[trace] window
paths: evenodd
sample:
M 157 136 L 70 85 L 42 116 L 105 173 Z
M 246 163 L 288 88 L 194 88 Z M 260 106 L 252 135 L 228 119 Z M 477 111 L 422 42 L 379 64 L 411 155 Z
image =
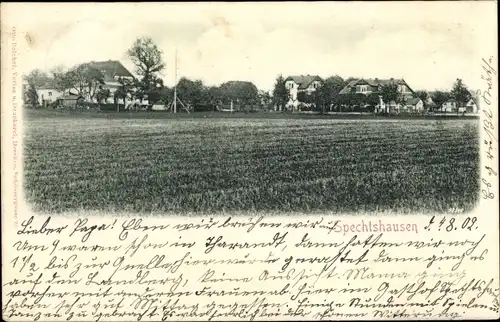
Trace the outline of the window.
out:
M 368 86 L 366 85 L 359 85 L 358 88 L 357 92 L 360 93 L 364 93 L 368 92 Z
M 52 92 L 49 91 L 48 94 L 49 97 L 52 96 Z

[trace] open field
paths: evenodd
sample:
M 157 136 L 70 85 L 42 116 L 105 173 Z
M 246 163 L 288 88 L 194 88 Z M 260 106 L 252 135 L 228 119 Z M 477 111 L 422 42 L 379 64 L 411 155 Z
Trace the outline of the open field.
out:
M 222 211 L 258 211 L 281 212 L 297 211 L 360 212 L 384 211 L 397 212 L 445 212 L 452 208 L 470 210 L 478 200 L 479 184 L 479 166 L 478 121 L 474 119 L 448 119 L 440 120 L 373 118 L 366 119 L 296 118 L 277 117 L 269 118 L 164 117 L 139 118 L 129 117 L 41 116 L 36 114 L 29 114 L 25 121 L 25 191 L 28 202 L 38 211 L 60 212 L 76 210 L 96 210 L 109 211 L 206 213 Z

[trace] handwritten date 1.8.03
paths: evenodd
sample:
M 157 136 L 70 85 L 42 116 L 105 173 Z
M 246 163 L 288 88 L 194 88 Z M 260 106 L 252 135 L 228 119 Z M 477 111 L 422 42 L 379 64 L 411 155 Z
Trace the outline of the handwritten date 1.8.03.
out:
M 428 223 L 424 228 L 425 230 L 429 231 L 433 230 L 450 232 L 454 231 L 461 230 L 473 231 L 478 229 L 477 218 L 475 217 L 468 217 L 464 218 L 461 222 L 454 217 L 443 217 L 439 220 L 436 216 L 432 216 Z

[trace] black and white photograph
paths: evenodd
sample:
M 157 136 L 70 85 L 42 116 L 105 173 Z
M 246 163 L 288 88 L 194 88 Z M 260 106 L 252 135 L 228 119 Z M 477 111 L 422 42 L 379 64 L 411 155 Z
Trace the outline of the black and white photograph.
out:
M 173 3 L 4 3 L 0 5 L 2 64 L 2 281 L 2 319 L 8 321 L 216 321 L 437 320 L 496 319 L 500 317 L 498 171 L 498 40 L 497 1 L 201 2 Z
M 435 12 L 424 18 L 409 10 L 397 16 L 380 10 L 370 16 L 373 5 L 366 4 L 367 13 L 358 20 L 359 7 L 337 2 L 335 11 L 318 10 L 306 15 L 263 3 L 244 13 L 229 4 L 219 9 L 219 4 L 163 7 L 148 11 L 139 6 L 107 19 L 97 13 L 95 19 L 79 19 L 47 10 L 51 23 L 37 24 L 33 31 L 20 36 L 30 47 L 23 60 L 24 167 L 23 185 L 26 202 L 36 213 L 62 213 L 74 211 L 100 211 L 104 213 L 177 214 L 326 214 L 389 214 L 466 213 L 475 209 L 480 197 L 480 120 L 482 98 L 480 73 L 491 74 L 494 69 L 486 59 L 483 63 L 474 51 L 479 38 L 475 20 L 468 20 L 467 3 L 454 16 Z

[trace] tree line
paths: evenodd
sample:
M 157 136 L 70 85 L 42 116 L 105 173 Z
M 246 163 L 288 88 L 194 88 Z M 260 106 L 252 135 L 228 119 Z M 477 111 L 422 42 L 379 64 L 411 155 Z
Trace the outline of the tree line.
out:
M 297 93 L 297 99 L 301 104 L 320 112 L 335 110 L 339 111 L 352 110 L 356 107 L 363 106 L 368 106 L 373 109 L 378 104 L 381 97 L 384 102 L 393 102 L 404 105 L 406 97 L 398 90 L 398 85 L 394 83 L 384 84 L 377 93 L 364 94 L 360 93 L 355 93 L 339 94 L 341 90 L 347 86 L 350 82 L 356 78 L 350 77 L 345 80 L 341 77 L 337 75 L 326 78 L 316 90 L 308 95 L 305 91 Z M 466 105 L 473 96 L 461 79 L 457 79 L 453 85 L 450 91 L 435 91 L 431 92 L 423 90 L 415 91 L 414 97 L 418 98 L 422 100 L 426 109 L 433 111 L 438 109 L 447 101 L 451 99 L 455 100 L 461 107 Z M 290 99 L 290 93 L 286 88 L 285 80 L 282 75 L 279 75 L 275 82 L 272 98 L 274 103 L 284 110 L 287 103 Z
M 118 101 L 140 101 L 147 98 L 150 104 L 169 104 L 174 98 L 174 89 L 165 85 L 161 76 L 166 67 L 162 52 L 150 37 L 142 37 L 135 40 L 131 47 L 125 52 L 135 67 L 135 73 L 139 76 L 132 79 L 118 78 L 119 86 L 113 93 L 105 86 L 105 75 L 89 63 L 80 64 L 68 70 L 58 65 L 48 73 L 35 69 L 25 76 L 27 86 L 26 99 L 33 105 L 37 105 L 39 101 L 37 89 L 47 82 L 53 83 L 54 89 L 64 93 L 71 92 L 84 97 L 88 101 L 103 103 L 112 98 L 115 105 L 119 107 Z M 206 85 L 200 80 L 183 77 L 177 82 L 176 91 L 183 103 L 192 108 L 213 109 L 233 104 L 243 109 L 265 109 L 276 107 L 283 111 L 287 111 L 287 104 L 290 99 L 290 93 L 285 84 L 285 78 L 279 74 L 271 92 L 259 90 L 252 82 L 230 81 L 217 86 Z M 377 106 L 380 96 L 386 102 L 404 103 L 404 97 L 398 90 L 397 84 L 387 84 L 382 86 L 380 92 L 367 95 L 359 93 L 339 94 L 342 89 L 355 78 L 351 77 L 345 79 L 337 75 L 324 79 L 316 90 L 309 94 L 300 91 L 297 98 L 301 105 L 301 109 L 308 108 L 320 111 L 348 108 L 355 106 Z M 416 91 L 415 95 L 422 100 L 428 109 L 432 110 L 439 107 L 449 99 L 455 99 L 460 105 L 464 105 L 473 97 L 461 79 L 457 80 L 450 91 Z

